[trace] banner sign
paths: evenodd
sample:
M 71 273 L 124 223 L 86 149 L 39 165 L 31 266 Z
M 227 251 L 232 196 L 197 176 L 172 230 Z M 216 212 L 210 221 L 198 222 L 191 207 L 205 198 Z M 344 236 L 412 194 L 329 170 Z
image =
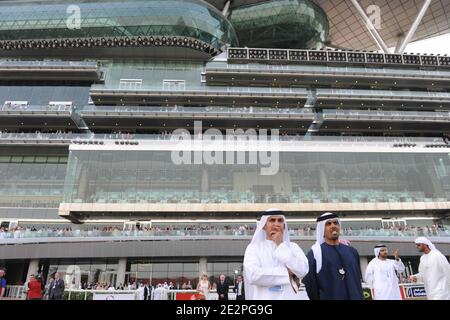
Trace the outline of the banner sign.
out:
M 99 293 L 95 292 L 93 295 L 93 300 L 134 300 L 136 299 L 136 295 L 133 293 L 119 293 L 109 292 Z

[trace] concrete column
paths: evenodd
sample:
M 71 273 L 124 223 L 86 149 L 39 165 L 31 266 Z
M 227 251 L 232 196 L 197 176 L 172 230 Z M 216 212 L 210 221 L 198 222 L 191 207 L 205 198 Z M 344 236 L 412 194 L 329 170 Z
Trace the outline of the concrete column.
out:
M 207 168 L 205 167 L 202 168 L 201 186 L 201 192 L 209 192 L 209 173 Z
M 78 198 L 82 199 L 85 201 L 88 199 L 85 199 L 87 191 L 88 183 L 88 176 L 87 167 L 83 167 L 81 172 L 80 177 L 78 189 Z
M 199 278 L 202 274 L 206 274 L 207 272 L 207 259 L 206 257 L 202 257 L 201 259 L 200 257 L 199 264 Z
M 320 182 L 321 190 L 322 194 L 327 195 L 328 195 L 329 190 L 326 173 L 325 173 L 323 169 L 320 169 Z
M 360 265 L 362 277 L 364 280 L 364 276 L 369 262 L 367 257 L 360 256 Z
M 416 31 L 423 19 L 430 5 L 433 0 L 426 0 L 419 12 L 418 15 L 412 25 L 402 44 L 398 50 L 398 51 L 395 52 L 402 54 L 412 39 Z
M 120 258 L 118 262 L 118 266 L 116 283 L 115 286 L 117 286 L 120 284 L 125 285 L 125 275 L 126 271 L 127 259 L 125 258 Z
M 28 268 L 27 276 L 25 280 L 26 281 L 28 281 L 31 274 L 32 274 L 36 275 L 39 270 L 39 259 L 32 259 L 34 260 L 30 260 Z
M 225 4 L 223 10 L 222 9 L 222 14 L 226 17 L 227 17 L 229 13 L 229 9 L 231 2 L 231 0 L 228 0 Z

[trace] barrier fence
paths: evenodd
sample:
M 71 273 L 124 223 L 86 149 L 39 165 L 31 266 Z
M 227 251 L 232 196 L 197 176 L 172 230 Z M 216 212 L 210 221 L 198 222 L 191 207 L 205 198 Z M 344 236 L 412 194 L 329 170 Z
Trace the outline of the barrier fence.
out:
M 63 300 L 143 300 L 143 296 L 141 290 L 92 290 L 70 289 L 66 289 L 63 296 Z M 205 296 L 198 291 L 194 290 L 158 289 L 153 290 L 150 300 L 218 300 L 218 295 L 216 290 L 212 290 Z M 404 283 L 399 285 L 401 296 L 403 300 L 427 300 L 426 292 L 423 284 L 416 284 Z M 19 286 L 7 286 L 5 298 L 9 300 L 26 300 L 26 294 L 24 286 Z M 374 294 L 372 289 L 363 283 L 363 292 L 365 300 L 373 300 Z M 298 294 L 300 300 L 309 300 L 304 286 L 301 286 Z M 230 289 L 228 297 L 231 301 L 236 300 L 236 294 Z M 158 290 L 158 294 L 154 291 Z

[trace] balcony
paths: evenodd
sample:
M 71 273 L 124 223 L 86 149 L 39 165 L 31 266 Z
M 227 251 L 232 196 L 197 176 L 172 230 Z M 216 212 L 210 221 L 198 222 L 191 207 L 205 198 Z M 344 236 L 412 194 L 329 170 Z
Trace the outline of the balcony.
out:
M 92 82 L 100 79 L 101 74 L 96 61 L 55 61 L 51 60 L 47 61 L 34 61 L 12 60 L 0 60 L 0 77 L 5 80 L 44 80 L 49 81 L 53 80 L 76 81 L 87 81 Z
M 388 54 L 372 52 L 360 51 L 322 50 L 304 50 L 245 48 L 231 48 L 227 49 L 227 57 L 229 62 L 234 62 L 247 63 L 251 62 L 274 63 L 309 64 L 336 65 L 352 65 L 375 66 L 379 67 L 386 66 L 392 66 L 406 68 L 419 68 L 428 67 L 436 69 L 445 69 L 450 68 L 450 57 L 438 55 L 402 54 Z
M 396 67 L 381 67 L 377 68 L 361 66 L 336 66 L 281 64 L 258 63 L 240 64 L 234 64 L 218 61 L 211 61 L 206 66 L 206 81 L 208 85 L 228 85 L 233 82 L 236 86 L 249 85 L 270 85 L 268 84 L 287 86 L 327 85 L 331 87 L 348 86 L 355 88 L 373 86 L 375 85 L 379 88 L 392 88 L 397 90 L 403 88 L 432 88 L 446 89 L 450 84 L 450 70 L 435 70 L 407 69 Z
M 229 108 L 231 107 L 186 107 L 182 106 L 168 107 L 160 107 L 117 106 L 90 106 L 77 109 L 82 117 L 91 128 L 112 127 L 117 123 L 122 128 L 138 128 L 161 127 L 162 120 L 166 128 L 181 128 L 194 121 L 204 121 L 204 125 L 222 128 L 231 126 L 234 121 L 238 122 L 240 127 L 256 127 L 255 123 L 263 126 L 267 128 L 279 128 L 280 124 L 283 128 L 293 127 L 298 128 L 300 125 L 307 129 L 315 118 L 315 114 L 308 109 L 300 108 L 295 109 L 291 108 L 278 108 L 242 107 Z
M 365 109 L 369 108 L 390 109 L 405 111 L 420 110 L 420 111 L 443 110 L 450 108 L 450 92 L 426 92 L 402 91 L 380 90 L 363 90 L 341 89 L 317 89 L 317 101 L 316 106 L 322 108 L 330 108 L 353 109 L 358 108 Z
M 190 87 L 180 90 L 169 90 L 164 86 L 148 86 L 144 84 L 131 88 L 113 84 L 105 85 L 92 85 L 90 92 L 90 96 L 96 105 L 113 105 L 119 103 L 133 105 L 145 104 L 177 105 L 191 106 L 195 105 L 210 106 L 221 106 L 225 105 L 236 106 L 268 106 L 270 107 L 277 106 L 281 107 L 286 106 L 304 106 L 307 98 L 307 90 L 300 88 L 275 88 L 253 87 L 214 87 L 198 86 Z
M 427 133 L 432 133 L 440 135 L 447 130 L 450 125 L 450 112 L 425 112 L 403 111 L 375 111 L 353 110 L 329 110 L 325 109 L 322 114 L 323 118 L 323 124 L 321 128 L 321 132 L 340 131 L 377 132 L 381 132 L 416 133 L 420 132 Z
M 45 230 L 33 231 L 26 230 L 11 232 L 0 232 L 0 238 L 3 245 L 14 244 L 81 242 L 129 241 L 155 241 L 178 240 L 188 241 L 191 240 L 241 240 L 248 241 L 252 238 L 254 231 L 226 230 L 144 230 L 119 230 L 111 231 L 89 230 L 81 230 L 65 231 L 61 230 L 55 231 Z M 375 241 L 380 240 L 400 242 L 412 242 L 417 236 L 426 236 L 440 243 L 450 244 L 450 230 L 447 228 L 442 228 L 433 232 L 433 234 L 426 234 L 413 228 L 408 228 L 404 231 L 384 229 L 354 229 L 342 232 L 341 236 L 351 241 Z M 296 229 L 289 232 L 290 238 L 295 241 L 304 240 L 315 241 L 315 236 L 314 232 L 301 229 Z

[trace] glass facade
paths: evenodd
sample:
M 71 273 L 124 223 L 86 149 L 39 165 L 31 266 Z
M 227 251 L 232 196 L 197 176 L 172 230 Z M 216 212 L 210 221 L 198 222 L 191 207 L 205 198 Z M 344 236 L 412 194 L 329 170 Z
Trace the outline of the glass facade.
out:
M 207 273 L 209 277 L 210 282 L 215 285 L 219 280 L 220 275 L 223 274 L 226 276 L 226 280 L 229 284 L 233 284 L 237 275 L 242 275 L 243 271 L 243 262 L 209 262 L 207 265 Z
M 132 260 L 128 262 L 126 275 L 125 276 L 125 283 L 142 282 L 146 282 L 155 286 L 159 283 L 170 282 L 174 284 L 175 288 L 179 287 L 180 289 L 184 282 L 186 285 L 189 281 L 195 290 L 199 277 L 199 262 L 187 262 L 173 263 L 153 262 L 145 259 L 143 260 Z
M 67 160 L 67 156 L 0 156 L 0 206 L 5 207 L 24 207 L 47 208 L 57 208 L 62 199 L 64 180 L 66 172 Z
M 318 6 L 309 0 L 270 0 L 250 5 L 240 7 L 232 11 L 230 19 L 237 32 L 241 46 L 245 46 L 257 48 L 318 48 L 322 47 L 328 36 L 329 25 L 326 13 Z
M 81 38 L 102 37 L 167 36 L 180 36 L 191 37 L 205 42 L 218 49 L 226 44 L 237 45 L 237 38 L 233 26 L 217 9 L 203 1 L 197 0 L 136 0 L 128 1 L 106 0 L 75 1 L 75 7 L 70 7 L 66 1 L 59 1 L 53 2 L 41 1 L 25 2 L 17 4 L 0 4 L 0 40 L 40 39 Z M 68 24 L 73 20 L 77 13 L 70 8 L 78 8 L 82 24 L 77 28 L 69 28 Z
M 114 285 L 116 281 L 118 265 L 117 259 L 57 259 L 49 261 L 47 281 L 49 281 L 50 277 L 56 272 L 60 273 L 60 277 L 65 280 L 66 286 L 68 288 L 80 288 L 80 286 L 86 287 L 89 284 L 95 283 L 112 284 Z
M 0 106 L 4 108 L 5 101 L 27 101 L 29 106 L 43 106 L 47 107 L 51 101 L 71 101 L 74 106 L 83 106 L 88 104 L 90 86 L 78 86 L 62 85 L 62 83 L 54 86 L 46 85 L 44 81 L 35 81 L 37 82 L 26 85 L 16 85 L 10 84 L 2 86 L 0 84 Z
M 174 61 L 144 61 L 136 60 L 132 61 L 115 60 L 109 67 L 106 75 L 105 84 L 106 87 L 116 87 L 119 89 L 127 89 L 136 90 L 146 88 L 151 88 L 155 90 L 167 90 L 176 91 L 184 89 L 199 89 L 203 87 L 200 81 L 200 74 L 203 68 L 203 63 Z M 167 85 L 167 81 L 175 82 L 177 80 L 181 81 L 185 84 L 179 88 Z M 126 82 L 126 79 L 135 79 L 134 83 Z
M 280 152 L 279 157 L 279 171 L 274 175 L 266 176 L 259 174 L 263 166 L 255 164 L 191 164 L 174 164 L 171 151 L 130 151 L 71 150 L 70 155 L 64 193 L 64 203 L 275 203 L 346 203 L 450 201 L 450 157 L 448 153 L 407 153 L 357 152 Z

